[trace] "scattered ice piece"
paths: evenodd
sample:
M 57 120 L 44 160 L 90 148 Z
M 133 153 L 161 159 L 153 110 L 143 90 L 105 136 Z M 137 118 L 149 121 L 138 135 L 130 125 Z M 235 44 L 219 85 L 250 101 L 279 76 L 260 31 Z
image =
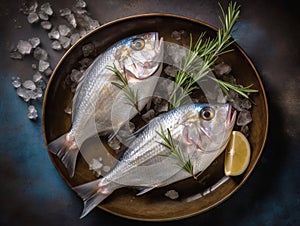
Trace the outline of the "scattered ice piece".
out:
M 155 117 L 155 111 L 152 109 L 150 109 L 150 110 L 146 112 L 146 113 L 142 115 L 142 119 L 148 122 L 149 121 L 153 118 Z
M 173 200 L 176 199 L 180 198 L 179 197 L 179 195 L 177 191 L 175 190 L 170 190 L 168 191 L 164 194 L 164 195 L 169 198 Z
M 108 141 L 108 145 L 114 150 L 117 151 L 119 150 L 121 146 L 120 142 L 117 138 L 116 135 L 115 137 L 111 139 Z
M 92 170 L 97 170 L 102 168 L 103 164 L 103 163 L 100 162 L 102 161 L 98 161 L 100 160 L 94 158 L 94 160 L 93 158 L 89 165 L 89 169 Z
M 69 115 L 71 115 L 72 111 L 72 108 L 70 104 L 69 106 L 67 106 L 64 110 L 65 113 Z
M 36 82 L 35 83 L 37 87 L 37 88 L 44 89 L 46 88 L 46 84 L 44 80 L 42 79 L 40 80 L 39 80 Z
M 79 32 L 80 36 L 82 37 L 86 35 L 87 33 L 88 32 L 84 29 L 81 29 Z
M 24 101 L 27 102 L 30 100 L 30 96 L 28 90 L 27 91 L 24 87 L 20 86 L 21 87 L 17 88 L 17 95 L 22 98 L 23 98 Z
M 76 69 L 72 69 L 70 76 L 70 78 L 72 81 L 77 83 L 82 76 L 82 72 L 80 72 L 80 71 Z
M 70 37 L 71 45 L 74 45 L 80 38 L 80 34 L 78 33 L 73 33 Z
M 65 16 L 69 15 L 73 12 L 68 8 L 63 8 L 65 9 L 60 9 L 59 12 L 60 16 L 64 17 Z
M 32 105 L 29 105 L 28 107 L 28 111 L 27 115 L 29 119 L 36 119 L 38 116 L 36 108 Z
M 167 100 L 161 99 L 161 102 L 155 104 L 154 107 L 155 112 L 158 113 L 167 112 L 169 107 L 169 104 Z
M 21 78 L 19 77 L 15 77 L 13 78 L 12 79 L 12 84 L 15 88 L 19 88 L 21 86 L 22 82 Z
M 110 166 L 104 165 L 106 166 L 102 166 L 104 167 L 102 168 L 104 172 L 108 173 L 110 170 L 111 169 Z
M 247 99 L 242 99 L 240 104 L 242 105 L 240 105 L 242 109 L 244 109 L 249 110 L 252 106 L 251 102 Z
M 52 49 L 57 50 L 61 50 L 62 48 L 61 43 L 58 41 L 56 40 L 52 42 L 51 45 Z
M 178 41 L 183 39 L 183 38 L 187 36 L 186 31 L 183 30 L 177 31 L 176 30 L 171 33 L 171 38 L 172 38 Z
M 75 28 L 77 27 L 77 24 L 74 14 L 69 14 L 71 15 L 66 15 L 65 18 L 72 27 Z
M 65 49 L 69 48 L 71 43 L 70 38 L 63 36 L 62 35 L 59 39 L 59 41 L 62 47 Z
M 42 80 L 43 77 L 41 73 L 40 72 L 36 72 L 32 77 L 33 78 L 33 82 L 35 82 L 35 83 L 41 80 Z
M 31 46 L 30 42 L 22 40 L 19 40 L 18 45 L 17 43 L 17 48 L 19 52 L 23 55 L 28 54 L 30 54 L 32 49 L 32 44 Z
M 23 59 L 23 56 L 19 51 L 15 50 L 11 52 L 10 53 L 10 58 L 12 59 L 19 60 Z
M 178 48 L 178 46 L 176 45 L 168 45 L 166 49 L 168 54 L 171 58 L 175 66 L 176 65 L 180 65 L 180 64 L 187 54 L 187 50 L 184 48 Z
M 75 7 L 80 8 L 85 8 L 87 5 L 85 1 L 81 0 L 77 0 L 75 6 Z
M 93 61 L 92 59 L 88 58 L 82 58 L 79 62 L 80 66 L 81 64 L 80 70 L 83 71 L 87 69 L 88 67 L 89 66 L 90 66 Z
M 252 119 L 250 111 L 244 110 L 240 112 L 239 113 L 239 114 L 237 118 L 237 125 L 240 126 L 244 126 L 248 124 L 252 121 Z
M 33 53 L 34 58 L 37 60 L 48 60 L 48 53 L 44 49 L 40 47 L 36 47 L 36 48 Z
M 71 32 L 71 30 L 68 26 L 64 25 L 59 25 L 58 28 L 59 34 L 62 36 L 68 36 Z
M 48 33 L 48 37 L 51 39 L 55 39 L 58 40 L 60 36 L 60 35 L 59 31 L 55 28 L 54 28 Z
M 40 45 L 40 38 L 38 37 L 34 37 L 29 39 L 28 40 L 30 44 L 31 44 L 33 49 L 34 49 L 38 46 Z
M 228 74 L 230 73 L 232 69 L 231 68 L 227 63 L 226 65 L 223 61 L 222 63 L 220 63 L 216 65 L 215 65 L 213 69 L 216 74 L 219 75 L 223 75 Z
M 98 21 L 93 19 L 89 16 L 85 14 L 79 14 L 81 15 L 77 15 L 78 20 L 78 24 L 82 27 L 86 29 L 88 31 L 94 30 L 96 28 L 100 26 L 99 22 Z
M 42 28 L 46 30 L 50 30 L 52 27 L 52 26 L 51 22 L 47 21 L 42 21 L 40 24 Z
M 243 126 L 241 127 L 241 131 L 247 138 L 250 134 L 250 130 L 248 125 Z
M 24 88 L 31 90 L 35 90 L 36 88 L 36 87 L 35 83 L 31 80 L 27 80 L 25 81 L 24 81 L 22 85 L 23 85 Z
M 46 3 L 45 3 L 40 6 L 41 11 L 45 12 L 46 14 L 50 16 L 53 15 L 53 11 L 51 6 L 49 2 L 48 2 Z
M 37 23 L 39 21 L 39 17 L 37 13 L 35 12 L 31 12 L 27 17 L 27 19 L 30 24 Z
M 37 65 L 34 63 L 31 65 L 32 69 L 36 70 L 37 69 Z
M 90 56 L 93 52 L 94 52 L 95 48 L 94 44 L 90 43 L 83 45 L 82 48 L 83 56 L 86 57 Z
M 30 97 L 30 99 L 34 100 L 42 97 L 43 95 L 43 93 L 42 88 L 38 88 L 34 90 L 31 90 L 28 92 Z
M 39 71 L 42 72 L 43 72 L 50 67 L 50 63 L 46 61 L 42 60 L 40 60 L 39 63 Z
M 42 73 L 46 76 L 50 76 L 52 73 L 53 72 L 51 68 L 49 67 Z
M 43 11 L 39 11 L 38 14 L 38 15 L 41 20 L 48 21 L 49 19 L 49 15 L 47 14 Z
M 176 70 L 175 67 L 174 67 L 170 65 L 169 65 L 165 67 L 164 71 L 167 75 L 171 77 L 175 77 Z

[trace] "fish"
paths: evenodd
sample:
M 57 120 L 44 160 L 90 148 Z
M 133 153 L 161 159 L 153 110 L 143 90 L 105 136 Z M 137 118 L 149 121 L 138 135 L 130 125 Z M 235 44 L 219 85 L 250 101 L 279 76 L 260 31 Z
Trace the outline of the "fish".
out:
M 229 103 L 223 104 L 193 103 L 192 104 L 184 105 L 157 116 L 151 120 L 148 124 L 134 133 L 128 148 L 117 163 L 107 175 L 95 180 L 72 188 L 84 200 L 84 208 L 81 215 L 81 218 L 85 216 L 117 189 L 124 187 L 130 187 L 143 189 L 136 195 L 141 195 L 146 193 L 155 188 L 162 187 L 187 178 L 191 177 L 191 173 L 187 172 L 183 167 L 178 167 L 179 160 L 170 154 L 170 150 L 164 145 L 164 140 L 161 135 L 169 132 L 174 143 L 179 146 L 185 159 L 189 159 L 193 166 L 193 174 L 196 175 L 204 170 L 223 152 L 229 140 L 236 118 L 236 112 Z
M 121 40 L 114 44 L 96 58 L 93 62 L 87 69 L 78 84 L 72 102 L 72 123 L 69 131 L 52 141 L 48 145 L 48 150 L 59 157 L 66 168 L 71 178 L 75 175 L 76 161 L 79 151 L 84 141 L 96 134 L 102 135 L 112 133 L 120 128 L 124 123 L 132 118 L 146 105 L 148 96 L 151 96 L 162 69 L 163 41 L 163 37 L 159 38 L 158 32 L 150 32 L 129 37 Z M 113 71 L 109 70 L 109 67 L 116 67 L 127 80 L 129 87 L 136 91 L 142 86 L 146 87 L 143 91 L 139 93 L 138 109 L 132 109 L 134 108 L 126 103 L 126 92 L 113 84 L 120 82 Z M 112 111 L 113 105 L 118 105 L 121 109 Z

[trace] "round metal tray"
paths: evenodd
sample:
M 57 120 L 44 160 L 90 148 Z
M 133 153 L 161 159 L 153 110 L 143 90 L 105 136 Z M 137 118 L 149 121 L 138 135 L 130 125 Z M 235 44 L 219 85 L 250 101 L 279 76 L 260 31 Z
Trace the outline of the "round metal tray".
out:
M 255 103 L 252 109 L 253 122 L 251 123 L 249 140 L 252 150 L 249 168 L 241 175 L 236 177 L 224 178 L 223 163 L 224 155 L 219 156 L 208 169 L 204 172 L 199 180 L 189 179 L 161 188 L 156 189 L 142 196 L 136 197 L 136 190 L 128 188 L 123 188 L 116 191 L 100 204 L 99 208 L 119 216 L 127 218 L 148 221 L 165 221 L 186 218 L 204 212 L 221 203 L 241 187 L 253 170 L 263 150 L 267 135 L 268 123 L 268 110 L 265 92 L 259 75 L 253 64 L 247 55 L 238 45 L 234 43 L 233 47 L 234 51 L 221 56 L 220 60 L 225 62 L 232 67 L 232 72 L 241 84 L 253 84 L 254 88 L 260 91 L 251 97 Z M 199 21 L 181 16 L 161 14 L 146 14 L 120 19 L 104 25 L 88 34 L 69 49 L 58 63 L 48 84 L 44 100 L 43 111 L 43 131 L 46 144 L 68 131 L 71 125 L 71 117 L 63 111 L 70 103 L 73 95 L 70 88 L 64 82 L 67 76 L 83 57 L 82 48 L 83 44 L 91 43 L 95 44 L 97 55 L 117 41 L 135 34 L 156 31 L 163 37 L 165 41 L 174 42 L 170 34 L 175 30 L 185 30 L 188 34 L 190 33 L 197 38 L 201 32 L 205 31 L 207 36 L 216 36 L 216 28 Z M 88 165 L 79 154 L 76 169 L 75 176 L 70 178 L 65 168 L 57 157 L 49 153 L 51 160 L 64 181 L 71 187 L 96 179 L 89 169 Z M 165 197 L 164 193 L 172 188 L 179 192 L 181 198 L 174 200 Z

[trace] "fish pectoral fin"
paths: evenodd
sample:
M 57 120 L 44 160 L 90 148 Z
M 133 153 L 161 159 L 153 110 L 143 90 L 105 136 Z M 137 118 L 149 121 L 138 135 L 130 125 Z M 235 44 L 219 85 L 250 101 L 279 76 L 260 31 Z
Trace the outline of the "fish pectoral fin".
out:
M 140 196 L 154 189 L 155 188 L 157 187 L 155 186 L 153 187 L 151 187 L 143 189 L 138 193 L 137 192 L 136 196 Z

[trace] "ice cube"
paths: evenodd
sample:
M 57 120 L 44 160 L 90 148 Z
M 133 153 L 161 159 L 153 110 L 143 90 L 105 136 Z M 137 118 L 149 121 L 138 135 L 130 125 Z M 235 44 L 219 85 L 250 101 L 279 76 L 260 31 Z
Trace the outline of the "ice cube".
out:
M 59 39 L 59 41 L 62 47 L 65 49 L 69 48 L 71 43 L 70 38 L 63 36 L 62 35 Z
M 90 43 L 83 45 L 82 48 L 83 56 L 86 57 L 90 56 L 93 52 L 94 52 L 95 48 L 94 44 Z
M 250 130 L 248 125 L 243 126 L 241 127 L 241 131 L 247 138 L 250 134 Z
M 176 30 L 171 33 L 171 38 L 172 38 L 178 41 L 181 40 L 187 36 L 186 31 L 183 30 L 177 31 Z
M 31 80 L 27 80 L 25 81 L 24 81 L 22 85 L 23 85 L 24 88 L 31 90 L 35 90 L 36 88 L 36 87 L 35 83 Z
M 77 83 L 82 76 L 82 74 L 79 70 L 75 69 L 72 69 L 70 76 L 70 78 L 72 81 Z
M 23 5 L 22 3 L 22 8 L 21 6 L 20 11 L 24 13 L 26 15 L 27 15 L 31 12 L 36 12 L 36 10 L 38 6 L 38 5 L 37 1 L 26 1 L 26 3 L 25 1 Z
M 222 63 L 220 63 L 214 66 L 213 71 L 218 75 L 223 75 L 228 74 L 230 73 L 232 69 L 231 68 L 227 63 L 226 65 L 223 61 Z
M 29 105 L 28 107 L 28 111 L 27 115 L 29 119 L 36 119 L 38 116 L 36 108 L 32 105 Z
M 27 90 L 23 87 L 21 86 L 17 88 L 17 95 L 22 98 L 25 102 L 28 102 L 30 100 L 30 96 L 28 90 Z
M 15 88 L 19 88 L 21 86 L 22 82 L 21 78 L 19 77 L 15 77 L 13 78 L 12 79 L 12 84 Z
M 50 67 L 50 63 L 46 61 L 42 60 L 40 60 L 39 63 L 39 71 L 42 72 L 43 72 Z
M 30 44 L 31 44 L 33 49 L 34 49 L 38 46 L 40 45 L 40 38 L 38 37 L 34 37 L 32 38 L 31 38 L 28 40 Z
M 30 54 L 32 50 L 32 44 L 31 46 L 30 42 L 22 40 L 19 40 L 18 45 L 17 43 L 17 48 L 19 52 L 23 55 L 28 54 Z
M 242 110 L 244 111 L 239 112 L 237 119 L 237 122 L 236 122 L 238 126 L 244 126 L 248 124 L 252 121 L 252 119 L 250 111 L 246 110 Z
M 104 168 L 102 168 L 105 173 L 108 173 L 110 170 L 111 169 L 110 166 L 106 165 L 104 166 L 102 167 Z
M 252 106 L 251 102 L 247 99 L 245 97 L 243 100 L 242 98 L 240 105 L 242 109 L 244 109 L 249 110 Z
M 59 41 L 56 40 L 52 42 L 51 45 L 52 49 L 57 50 L 61 50 L 62 48 L 62 47 Z
M 74 45 L 80 38 L 80 34 L 78 33 L 73 33 L 70 37 L 71 45 Z
M 154 108 L 155 112 L 158 113 L 167 112 L 169 108 L 169 104 L 167 100 L 162 99 L 161 103 L 155 105 Z
M 42 21 L 40 24 L 43 29 L 45 30 L 49 30 L 53 27 L 52 26 L 51 22 L 47 21 Z
M 35 82 L 35 83 L 41 80 L 42 80 L 43 77 L 41 73 L 39 72 L 35 72 L 37 73 L 33 74 L 32 78 L 33 76 L 33 82 Z
M 87 5 L 85 1 L 81 0 L 77 0 L 75 6 L 75 7 L 80 8 L 85 8 Z
M 36 48 L 33 53 L 34 58 L 37 60 L 44 60 L 44 61 L 48 60 L 48 53 L 44 49 L 40 47 L 36 47 Z
M 53 72 L 51 68 L 49 67 L 42 73 L 46 76 L 50 76 L 52 73 Z
M 167 75 L 171 77 L 175 77 L 176 72 L 176 68 L 170 65 L 169 65 L 165 67 L 164 71 Z
M 111 139 L 108 141 L 108 145 L 111 146 L 109 147 L 116 151 L 118 151 L 120 149 L 121 145 L 120 141 L 116 138 L 118 137 L 115 137 Z
M 55 39 L 58 40 L 60 36 L 60 35 L 59 31 L 55 28 L 54 28 L 48 33 L 48 37 L 51 39 Z
M 42 4 L 40 8 L 41 10 L 42 11 L 46 13 L 46 14 L 50 16 L 53 15 L 53 11 L 51 6 L 49 2 Z
M 12 50 L 14 51 L 10 52 L 10 58 L 12 59 L 19 60 L 23 59 L 23 55 L 19 52 L 16 50 Z
M 63 8 L 65 9 L 60 9 L 59 12 L 60 16 L 64 17 L 65 16 L 70 15 L 72 13 L 70 9 L 68 8 Z
M 64 25 L 59 25 L 58 28 L 59 34 L 62 36 L 68 36 L 71 32 L 71 30 L 68 26 Z
M 69 14 L 71 15 L 66 15 L 65 18 L 72 27 L 75 28 L 77 27 L 77 24 L 74 14 Z
M 178 199 L 179 197 L 179 193 L 175 190 L 170 190 L 166 192 L 165 195 L 167 197 L 171 199 Z
M 40 11 L 39 10 L 38 15 L 41 20 L 48 21 L 49 19 L 49 15 L 47 15 L 44 11 Z
M 37 13 L 35 12 L 30 12 L 28 16 L 27 15 L 27 19 L 30 24 L 37 23 L 39 21 L 39 17 Z
M 146 113 L 142 115 L 142 119 L 146 121 L 147 122 L 151 120 L 151 119 L 155 117 L 155 111 L 152 109 L 150 109 L 150 110 L 146 112 Z

